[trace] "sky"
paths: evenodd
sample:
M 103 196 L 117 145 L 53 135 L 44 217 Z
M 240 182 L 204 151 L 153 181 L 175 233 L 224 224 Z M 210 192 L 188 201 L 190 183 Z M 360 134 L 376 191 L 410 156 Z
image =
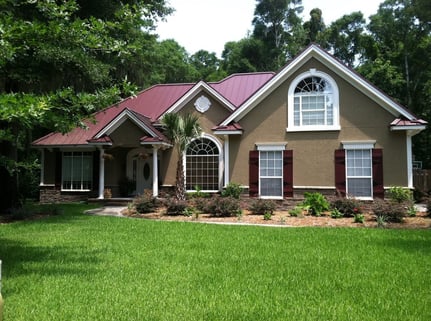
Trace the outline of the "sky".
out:
M 220 58 L 226 42 L 239 40 L 247 36 L 252 30 L 252 20 L 257 0 L 167 0 L 170 6 L 174 8 L 175 12 L 166 18 L 166 22 L 159 22 L 156 32 L 161 40 L 170 39 L 176 40 L 179 45 L 185 48 L 190 55 L 202 49 L 211 52 L 215 52 Z M 356 11 L 361 11 L 366 18 L 377 12 L 378 6 L 384 0 L 363 0 L 359 1 L 345 0 L 303 0 L 302 5 L 304 6 L 303 21 L 309 20 L 309 13 L 312 9 L 317 7 L 322 10 L 324 22 L 328 24 L 346 14 Z

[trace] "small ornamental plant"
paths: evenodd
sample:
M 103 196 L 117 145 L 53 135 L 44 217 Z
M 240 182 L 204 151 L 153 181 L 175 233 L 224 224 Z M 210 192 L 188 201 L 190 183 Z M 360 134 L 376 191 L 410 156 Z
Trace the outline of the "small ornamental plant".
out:
M 306 192 L 305 194 L 304 192 L 305 200 L 303 201 L 303 205 L 309 206 L 311 214 L 315 216 L 321 216 L 324 212 L 329 210 L 330 209 L 330 205 L 327 199 L 320 193 L 315 192 L 313 193 Z

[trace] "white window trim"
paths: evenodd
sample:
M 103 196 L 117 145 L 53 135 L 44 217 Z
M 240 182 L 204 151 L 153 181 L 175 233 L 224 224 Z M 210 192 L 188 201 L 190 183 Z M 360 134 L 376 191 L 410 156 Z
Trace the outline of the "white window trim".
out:
M 273 142 L 269 143 L 261 142 L 262 143 L 257 143 L 255 144 L 257 148 L 258 151 L 281 151 L 286 149 L 287 143 L 288 142 Z
M 282 171 L 281 176 L 261 176 L 260 172 L 261 166 L 261 158 L 262 160 L 261 153 L 263 150 L 264 152 L 271 151 L 278 151 L 283 152 L 286 148 L 287 142 L 281 142 L 279 143 L 256 143 L 257 149 L 259 152 L 259 198 L 266 199 L 275 199 L 273 200 L 283 199 L 284 195 L 283 194 L 283 184 L 284 176 L 283 157 L 283 153 L 281 153 L 282 166 L 281 169 Z M 261 192 L 261 178 L 281 178 L 281 196 L 263 196 Z
M 341 129 L 339 115 L 339 92 L 338 87 L 335 81 L 332 77 L 325 73 L 314 69 L 310 69 L 310 70 L 297 76 L 292 82 L 289 88 L 288 95 L 288 105 L 287 109 L 288 119 L 288 125 L 285 132 L 317 131 L 338 131 Z M 329 82 L 332 88 L 333 92 L 333 125 L 314 125 L 302 126 L 304 125 L 296 126 L 294 124 L 294 92 L 296 87 L 300 81 L 309 77 L 319 77 L 324 79 Z
M 369 141 L 346 141 L 342 142 L 343 147 L 346 151 L 349 150 L 370 150 L 371 164 L 371 176 L 367 177 L 363 176 L 359 177 L 354 177 L 348 176 L 347 156 L 347 152 L 345 156 L 346 160 L 345 172 L 346 184 L 346 193 L 349 197 L 349 189 L 348 178 L 370 178 L 371 189 L 371 196 L 363 197 L 359 197 L 355 196 L 354 198 L 360 200 L 373 200 L 374 195 L 373 194 L 373 178 L 372 151 L 375 147 L 376 140 L 371 140 Z

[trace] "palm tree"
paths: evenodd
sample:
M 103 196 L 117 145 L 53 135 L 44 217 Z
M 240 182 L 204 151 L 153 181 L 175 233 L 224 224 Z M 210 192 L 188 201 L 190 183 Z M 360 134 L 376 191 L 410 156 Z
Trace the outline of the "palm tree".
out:
M 164 132 L 167 137 L 173 144 L 177 152 L 178 159 L 177 163 L 176 176 L 175 195 L 178 200 L 186 200 L 186 193 L 184 172 L 183 155 L 186 150 L 189 143 L 195 138 L 199 137 L 202 130 L 200 125 L 198 116 L 191 114 L 187 114 L 183 116 L 176 113 L 168 113 L 161 118 L 161 122 L 164 127 Z

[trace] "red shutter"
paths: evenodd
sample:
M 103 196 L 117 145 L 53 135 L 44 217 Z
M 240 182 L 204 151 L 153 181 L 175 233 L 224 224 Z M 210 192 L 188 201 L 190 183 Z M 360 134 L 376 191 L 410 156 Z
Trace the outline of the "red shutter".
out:
M 291 150 L 284 150 L 283 153 L 283 196 L 286 197 L 293 197 L 293 151 Z
M 346 194 L 346 183 L 345 162 L 345 150 L 343 149 L 338 149 L 340 150 L 335 150 L 335 185 L 337 192 L 341 194 L 341 196 L 345 196 Z
M 380 198 L 384 198 L 384 194 L 383 173 L 383 150 L 381 149 L 373 149 L 372 152 L 373 177 L 373 196 L 376 197 Z
M 257 197 L 259 193 L 259 151 L 253 150 L 249 152 L 249 196 L 252 197 Z

